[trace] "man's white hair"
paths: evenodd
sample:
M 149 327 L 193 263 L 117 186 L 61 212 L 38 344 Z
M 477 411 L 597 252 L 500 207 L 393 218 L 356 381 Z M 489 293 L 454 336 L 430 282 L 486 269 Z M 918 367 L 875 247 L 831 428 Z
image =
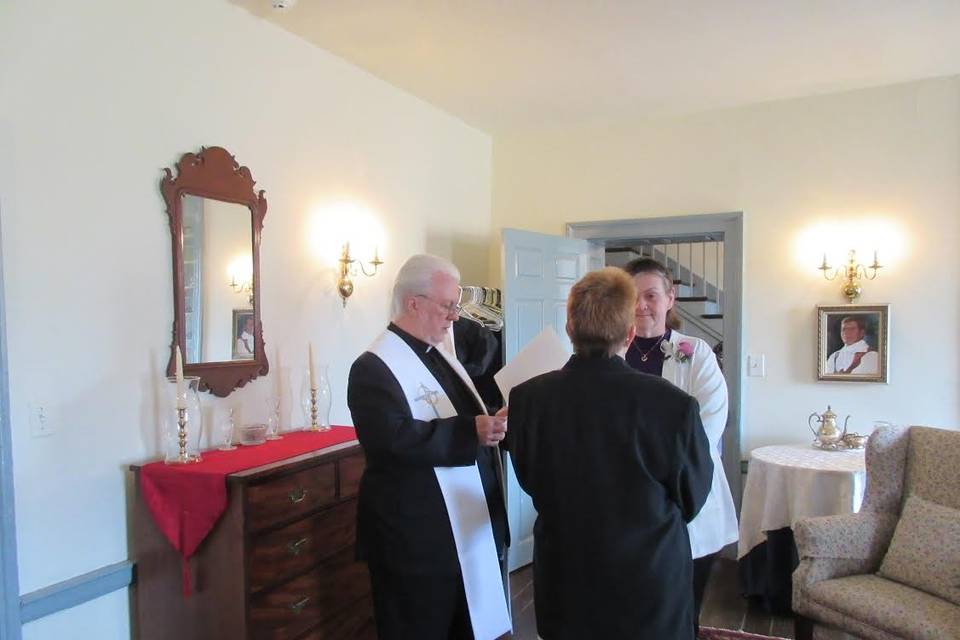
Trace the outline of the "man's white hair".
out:
M 391 318 L 395 319 L 404 314 L 404 300 L 413 295 L 428 295 L 431 290 L 431 281 L 435 273 L 445 273 L 459 282 L 460 278 L 460 273 L 456 266 L 446 259 L 430 254 L 418 254 L 409 258 L 401 267 L 397 274 L 393 289 L 391 305 Z

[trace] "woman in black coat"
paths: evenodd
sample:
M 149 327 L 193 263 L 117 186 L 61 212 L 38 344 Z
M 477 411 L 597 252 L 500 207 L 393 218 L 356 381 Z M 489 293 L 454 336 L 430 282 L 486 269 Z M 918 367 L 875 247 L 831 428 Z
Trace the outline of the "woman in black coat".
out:
M 692 563 L 686 525 L 703 505 L 711 486 L 713 467 L 696 400 L 663 379 L 634 371 L 622 358 L 634 335 L 635 290 L 629 277 L 619 269 L 609 268 L 588 274 L 573 287 L 568 302 L 567 331 L 576 352 L 561 370 L 538 376 L 514 388 L 510 394 L 507 443 L 519 483 L 532 498 L 538 514 L 534 529 L 534 590 L 538 634 L 545 640 L 595 638 L 622 639 L 691 640 L 694 633 L 691 588 Z

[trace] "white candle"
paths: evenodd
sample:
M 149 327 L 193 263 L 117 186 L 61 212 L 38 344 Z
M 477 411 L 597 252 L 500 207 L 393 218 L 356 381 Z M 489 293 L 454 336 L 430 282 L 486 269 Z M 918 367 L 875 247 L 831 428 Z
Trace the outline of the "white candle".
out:
M 308 344 L 308 361 L 309 381 L 311 390 L 315 390 L 317 389 L 315 368 L 313 346 L 312 348 L 312 342 Z
M 184 378 L 183 373 L 183 364 L 181 351 L 178 344 L 176 347 L 175 357 L 176 397 L 176 408 L 181 409 L 185 408 Z

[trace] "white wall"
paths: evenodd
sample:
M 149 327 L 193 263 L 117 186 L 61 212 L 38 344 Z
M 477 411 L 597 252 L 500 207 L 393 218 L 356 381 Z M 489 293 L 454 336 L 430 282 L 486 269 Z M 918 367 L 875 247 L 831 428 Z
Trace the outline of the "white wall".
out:
M 543 130 L 496 138 L 494 146 L 493 228 L 505 226 L 562 234 L 566 222 L 744 211 L 744 302 L 746 352 L 767 354 L 767 377 L 744 379 L 743 451 L 765 444 L 808 441 L 807 416 L 830 405 L 841 415 L 852 414 L 851 427 L 869 430 L 875 418 L 956 428 L 960 425 L 958 385 L 960 299 L 958 295 L 960 218 L 960 78 L 952 77 L 863 91 L 780 102 L 664 120 L 606 123 L 554 131 Z M 815 304 L 843 304 L 838 284 L 822 281 L 816 242 L 802 250 L 797 247 L 812 226 L 862 220 L 840 244 L 859 243 L 875 229 L 864 221 L 880 219 L 894 232 L 884 241 L 889 265 L 874 282 L 865 283 L 862 303 L 891 302 L 891 381 L 889 385 L 815 382 Z
M 127 465 L 151 457 L 157 450 L 158 387 L 166 364 L 173 312 L 169 226 L 158 186 L 162 169 L 203 145 L 223 145 L 248 167 L 269 202 L 262 239 L 263 326 L 272 373 L 223 400 L 204 395 L 209 417 L 222 416 L 230 405 L 256 420 L 266 390 L 285 380 L 285 414 L 295 402 L 291 388 L 306 360 L 306 341 L 313 340 L 319 361 L 329 362 L 335 400 L 333 422 L 346 424 L 345 386 L 349 365 L 384 325 L 389 284 L 402 259 L 425 248 L 454 257 L 468 280 L 485 284 L 490 230 L 491 141 L 487 136 L 222 0 L 141 2 L 122 0 L 0 2 L 0 182 L 20 578 L 23 593 L 127 558 Z M 346 309 L 334 292 L 333 254 L 317 259 L 309 239 L 315 225 L 329 229 L 326 204 L 341 199 L 364 203 L 385 228 L 385 272 L 373 279 L 361 278 Z M 26 626 L 25 638 L 127 638 L 127 601 L 122 591 Z M 57 433 L 49 438 L 31 438 L 29 417 L 32 404 L 43 405 Z

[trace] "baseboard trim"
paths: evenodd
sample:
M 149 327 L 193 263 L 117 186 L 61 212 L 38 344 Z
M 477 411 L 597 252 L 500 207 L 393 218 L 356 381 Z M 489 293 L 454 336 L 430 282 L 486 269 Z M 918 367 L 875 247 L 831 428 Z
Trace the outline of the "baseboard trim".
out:
M 20 601 L 20 617 L 23 624 L 81 604 L 126 587 L 132 584 L 134 573 L 134 563 L 128 560 L 100 568 L 91 572 L 57 583 L 21 596 Z

